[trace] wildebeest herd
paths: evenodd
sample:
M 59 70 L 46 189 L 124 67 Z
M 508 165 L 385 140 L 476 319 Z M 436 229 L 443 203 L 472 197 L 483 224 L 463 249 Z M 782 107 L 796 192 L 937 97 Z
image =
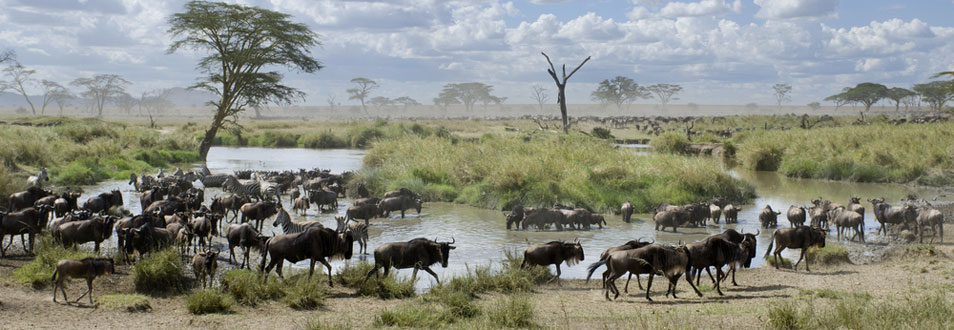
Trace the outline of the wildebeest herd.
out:
M 213 237 L 223 237 L 229 248 L 228 262 L 250 269 L 250 251 L 261 251 L 259 270 L 265 278 L 272 269 L 282 278 L 284 261 L 310 261 L 309 278 L 317 261 L 325 266 L 332 286 L 330 259 L 351 259 L 354 241 L 359 243 L 359 254 L 367 253 L 369 220 L 400 212 L 403 219 L 407 210 L 422 211 L 422 196 L 404 187 L 375 197 L 361 182 L 351 182 L 351 173 L 334 174 L 327 170 L 269 171 L 237 171 L 233 174 L 213 174 L 204 165 L 200 172 L 176 171 L 169 175 L 131 175 L 129 183 L 138 192 L 142 213 L 133 215 L 125 211 L 122 191 L 114 190 L 92 196 L 79 206 L 80 192 L 44 190 L 45 170 L 30 179 L 29 189 L 9 196 L 10 212 L 0 212 L 0 241 L 8 234 L 11 242 L 0 248 L 2 258 L 18 234 L 25 251 L 32 252 L 35 235 L 49 231 L 55 243 L 70 246 L 93 242 L 95 251 L 115 233 L 117 250 L 124 262 L 132 263 L 162 248 L 175 247 L 186 258 L 189 254 L 194 275 L 203 287 L 213 285 L 220 251 L 212 246 Z M 720 296 L 723 282 L 730 277 L 735 286 L 737 269 L 751 266 L 760 232 L 744 233 L 729 229 L 696 242 L 674 245 L 635 240 L 607 249 L 588 269 L 588 278 L 603 265 L 602 285 L 606 299 L 620 296 L 615 280 L 627 274 L 625 293 L 634 274 L 641 289 L 640 275 L 648 275 L 646 298 L 656 275 L 668 279 L 667 293 L 675 298 L 677 281 L 684 275 L 696 293 L 704 269 Z M 792 227 L 776 229 L 764 255 L 779 258 L 784 249 L 802 249 L 797 267 L 810 247 L 824 247 L 830 226 L 834 225 L 837 237 L 864 242 L 864 208 L 859 197 L 852 197 L 846 205 L 818 198 L 808 207 L 791 205 L 785 214 Z M 384 243 L 373 250 L 375 266 L 365 277 L 377 276 L 381 268 L 386 277 L 391 268 L 404 269 L 424 270 L 440 282 L 430 265 L 447 266 L 456 241 L 415 238 L 405 241 Z M 883 198 L 869 199 L 875 219 L 880 223 L 879 233 L 913 231 L 922 241 L 927 228 L 943 240 L 943 215 L 925 200 L 907 200 L 896 206 L 888 205 Z M 506 229 L 588 230 L 608 224 L 604 216 L 586 209 L 561 206 L 534 208 L 517 205 L 506 217 Z M 683 205 L 662 204 L 653 209 L 651 217 L 656 229 L 703 226 L 725 219 L 725 223 L 738 223 L 741 209 L 720 197 L 708 201 Z M 582 242 L 554 241 L 526 248 L 521 267 L 555 265 L 557 278 L 561 275 L 561 263 L 570 266 L 585 260 Z M 62 260 L 56 266 L 54 293 L 59 288 L 65 299 L 62 283 L 66 277 L 86 278 L 90 297 L 94 277 L 113 271 L 112 259 L 89 258 L 80 260 Z M 286 195 L 294 213 L 305 215 L 313 206 L 320 212 L 335 212 L 339 206 L 338 199 L 346 196 L 345 187 L 353 187 L 351 204 L 341 216 L 336 216 L 336 228 L 328 228 L 316 221 L 294 221 L 281 200 Z M 766 205 L 757 216 L 762 228 L 776 228 L 781 211 Z M 634 206 L 629 200 L 619 208 L 624 222 L 633 222 Z M 205 188 L 220 187 L 227 195 L 211 197 L 206 204 Z M 272 236 L 263 234 L 266 221 L 273 218 L 272 226 L 282 233 Z M 235 247 L 243 250 L 236 256 Z

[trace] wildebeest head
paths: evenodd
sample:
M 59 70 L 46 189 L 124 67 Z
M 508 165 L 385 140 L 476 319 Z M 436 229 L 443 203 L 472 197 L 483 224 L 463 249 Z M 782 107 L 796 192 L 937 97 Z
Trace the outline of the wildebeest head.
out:
M 563 243 L 564 252 L 567 259 L 565 261 L 569 267 L 581 261 L 585 260 L 584 252 L 581 244 L 578 240 L 574 243 Z
M 117 206 L 122 206 L 123 204 L 123 200 L 121 192 L 118 190 L 113 190 L 111 193 L 110 201 L 112 205 Z
M 138 177 L 134 173 L 130 173 L 129 180 L 128 184 L 135 184 L 137 180 L 138 182 Z
M 414 198 L 414 206 L 416 210 L 417 213 L 420 213 L 422 208 L 422 201 L 420 198 L 416 198 L 415 200 Z
M 814 246 L 824 248 L 827 234 L 827 231 L 817 227 L 811 227 L 809 234 L 809 246 Z
M 746 261 L 742 264 L 744 268 L 750 268 L 752 259 L 756 257 L 757 237 L 760 233 L 760 229 L 757 233 L 743 233 L 743 239 L 742 244 L 747 253 Z
M 438 248 L 440 252 L 440 258 L 441 266 L 444 268 L 448 267 L 449 257 L 449 253 L 451 249 L 456 249 L 456 247 L 452 245 L 457 241 L 452 236 L 452 242 L 440 242 L 435 239 L 433 242 Z

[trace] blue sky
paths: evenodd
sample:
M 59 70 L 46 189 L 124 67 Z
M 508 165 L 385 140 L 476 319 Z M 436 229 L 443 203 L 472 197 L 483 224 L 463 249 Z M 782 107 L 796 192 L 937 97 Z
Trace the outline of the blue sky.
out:
M 806 104 L 837 92 L 843 87 L 869 81 L 904 87 L 927 81 L 934 72 L 954 69 L 954 26 L 947 16 L 954 11 L 954 2 L 947 0 L 901 1 L 774 0 L 625 1 L 543 0 L 509 2 L 497 0 L 419 1 L 242 0 L 234 2 L 285 12 L 319 32 L 323 46 L 312 50 L 327 68 L 312 75 L 287 75 L 288 82 L 310 94 L 305 104 L 323 105 L 331 94 L 343 101 L 351 77 L 367 77 L 381 82 L 377 95 L 392 97 L 408 95 L 428 104 L 445 83 L 479 81 L 494 85 L 498 95 L 509 97 L 508 103 L 529 103 L 532 84 L 553 89 L 541 51 L 546 51 L 559 64 L 574 66 L 587 56 L 594 57 L 571 81 L 568 98 L 571 103 L 590 103 L 589 94 L 600 80 L 628 76 L 641 84 L 674 83 L 685 86 L 678 103 L 721 104 L 773 103 L 770 86 L 776 83 L 793 84 L 792 104 Z M 128 89 L 134 94 L 154 89 L 189 85 L 198 76 L 193 67 L 200 54 L 165 54 L 170 40 L 166 33 L 168 16 L 182 9 L 184 0 L 0 0 L 0 48 L 16 50 L 23 65 L 38 70 L 37 77 L 66 83 L 76 78 L 101 73 L 119 73 L 135 83 Z

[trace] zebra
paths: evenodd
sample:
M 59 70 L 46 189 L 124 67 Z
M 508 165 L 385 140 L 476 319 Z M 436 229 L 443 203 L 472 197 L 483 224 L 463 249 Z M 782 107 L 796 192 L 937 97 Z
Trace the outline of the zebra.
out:
M 237 180 L 234 176 L 228 176 L 222 186 L 225 191 L 231 192 L 240 195 L 240 196 L 253 197 L 260 201 L 263 199 L 261 194 L 262 190 L 258 182 L 252 182 L 242 183 Z
M 42 188 L 43 181 L 50 181 L 48 176 L 46 167 L 41 167 L 38 174 L 35 176 L 30 176 L 27 180 L 28 187 L 33 187 Z
M 302 232 L 311 227 L 324 228 L 320 223 L 316 221 L 302 222 L 298 222 L 292 221 L 289 213 L 283 209 L 279 209 L 278 213 L 275 220 L 273 224 L 276 227 L 280 225 L 282 227 L 284 234 L 290 234 Z
M 257 183 L 260 185 L 260 194 L 265 198 L 270 200 L 274 197 L 279 200 L 279 184 L 265 180 L 260 178 Z
M 349 220 L 341 216 L 336 216 L 335 219 L 337 223 L 337 227 L 336 231 L 340 233 L 351 233 L 354 240 L 359 243 L 359 253 L 366 254 L 368 235 L 368 225 L 363 223 L 357 222 L 353 224 L 348 224 Z
M 204 175 L 199 177 L 198 180 L 206 187 L 222 187 L 224 183 L 231 175 L 223 174 L 209 175 Z

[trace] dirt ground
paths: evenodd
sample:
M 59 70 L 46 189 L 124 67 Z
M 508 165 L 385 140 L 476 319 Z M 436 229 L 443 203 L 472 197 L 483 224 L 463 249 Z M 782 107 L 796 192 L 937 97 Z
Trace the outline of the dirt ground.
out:
M 530 296 L 533 303 L 535 324 L 544 328 L 765 328 L 769 308 L 773 304 L 795 299 L 821 289 L 870 294 L 874 300 L 941 293 L 950 299 L 954 296 L 952 264 L 954 252 L 951 245 L 938 246 L 936 254 L 909 252 L 903 245 L 885 254 L 885 260 L 865 265 L 842 264 L 829 266 L 813 265 L 812 272 L 780 270 L 768 267 L 741 270 L 738 275 L 739 286 L 729 286 L 723 289 L 725 296 L 719 296 L 704 277 L 702 283 L 703 297 L 697 297 L 684 280 L 679 282 L 679 298 L 664 297 L 665 282 L 657 278 L 652 288 L 653 302 L 648 302 L 635 283 L 631 283 L 630 296 L 622 296 L 616 301 L 605 301 L 599 281 L 566 280 L 538 287 Z M 152 311 L 134 313 L 90 305 L 85 301 L 72 305 L 52 303 L 50 289 L 36 290 L 14 282 L 9 275 L 17 268 L 27 263 L 29 258 L 21 257 L 0 260 L 0 329 L 102 328 L 157 329 L 231 329 L 304 328 L 308 323 L 362 328 L 371 327 L 375 315 L 386 309 L 419 302 L 418 298 L 387 300 L 355 296 L 352 289 L 335 287 L 323 307 L 313 311 L 296 311 L 279 302 L 270 302 L 254 308 L 236 305 L 233 314 L 194 316 L 185 309 L 185 296 L 148 298 Z M 96 296 L 110 293 L 133 293 L 132 280 L 124 266 L 117 274 L 98 279 L 94 284 Z M 85 289 L 82 281 L 73 280 L 67 293 L 76 298 Z M 496 300 L 498 293 L 481 295 L 481 304 L 486 305 Z M 616 282 L 621 289 L 625 281 Z

